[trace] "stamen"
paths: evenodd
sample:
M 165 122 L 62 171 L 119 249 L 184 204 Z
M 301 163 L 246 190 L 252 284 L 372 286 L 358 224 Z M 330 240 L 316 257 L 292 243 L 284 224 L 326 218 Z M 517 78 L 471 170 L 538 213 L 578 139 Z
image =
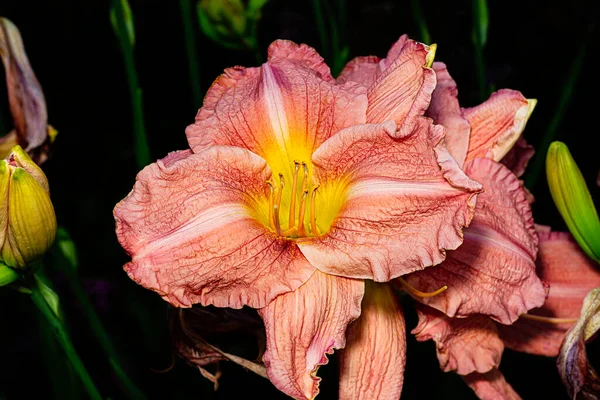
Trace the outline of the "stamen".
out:
M 548 323 L 551 324 L 568 324 L 575 323 L 579 320 L 575 318 L 560 318 L 546 317 L 535 315 L 525 313 L 520 315 L 519 318 L 527 319 L 529 320 Z
M 269 181 L 266 182 L 270 189 L 269 206 L 269 218 L 270 228 L 275 229 L 274 205 L 275 190 L 272 183 Z
M 300 204 L 299 217 L 298 236 L 302 237 L 306 235 L 306 231 L 304 225 L 304 219 L 306 204 L 306 198 L 308 194 L 308 190 L 304 190 L 306 191 L 303 191 L 301 200 Z
M 310 218 L 311 232 L 313 236 L 319 235 L 318 234 L 316 223 L 315 200 L 318 187 L 318 186 L 313 189 L 311 197 L 310 210 Z
M 284 176 L 280 172 L 279 176 L 280 180 L 280 187 L 276 197 L 275 203 L 273 208 L 274 212 L 274 219 L 275 229 L 278 235 L 281 235 L 280 215 L 279 214 L 281 204 L 281 200 L 282 194 L 285 184 Z
M 308 190 L 308 174 L 309 176 L 308 165 L 307 167 L 306 163 L 302 162 L 302 165 L 304 174 L 302 184 L 302 191 L 304 192 Z
M 294 161 L 295 166 L 295 170 L 293 178 L 292 191 L 289 213 L 288 229 L 290 230 L 295 227 L 295 205 L 297 185 L 298 176 L 299 168 L 299 161 Z
M 423 292 L 413 287 L 406 281 L 401 277 L 396 278 L 401 284 L 404 290 L 415 296 L 423 298 L 428 298 L 436 296 L 441 293 L 448 289 L 447 284 L 433 292 Z

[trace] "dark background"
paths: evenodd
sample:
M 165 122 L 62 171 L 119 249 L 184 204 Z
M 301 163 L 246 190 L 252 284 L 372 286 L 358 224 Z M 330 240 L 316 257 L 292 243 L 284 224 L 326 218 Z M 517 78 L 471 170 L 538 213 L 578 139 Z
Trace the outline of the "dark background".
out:
M 130 281 L 121 268 L 128 259 L 116 240 L 111 208 L 131 190 L 137 170 L 133 153 L 131 109 L 122 55 L 109 20 L 109 2 L 72 0 L 37 1 L 3 0 L 0 4 L 0 15 L 13 21 L 20 29 L 30 62 L 42 86 L 48 106 L 49 121 L 59 132 L 50 160 L 45 165 L 59 224 L 71 232 L 80 255 L 80 275 L 131 376 L 150 398 L 205 399 L 286 398 L 268 382 L 234 365 L 224 363 L 220 389 L 214 393 L 211 384 L 179 358 L 170 372 L 156 373 L 152 369 L 166 369 L 173 361 L 166 305 L 160 298 Z M 599 102 L 598 65 L 594 58 L 599 49 L 598 12 L 593 1 L 505 1 L 489 0 L 490 25 L 485 57 L 487 80 L 496 88 L 512 88 L 540 101 L 523 136 L 532 144 L 538 146 L 559 106 L 562 88 L 583 45 L 586 56 L 556 138 L 567 142 L 595 197 L 599 194 L 595 184 L 598 171 Z M 170 0 L 129 0 L 135 18 L 137 70 L 144 95 L 145 120 L 153 159 L 164 157 L 170 151 L 186 148 L 185 127 L 192 122 L 199 105 L 193 102 L 178 1 Z M 51 358 L 34 308 L 25 295 L 0 289 L 0 399 L 30 398 L 41 393 L 50 398 L 68 398 L 49 373 L 65 371 L 63 363 L 48 365 Z M 461 106 L 478 105 L 472 33 L 471 1 L 427 1 L 420 2 L 433 42 L 438 44 L 437 60 L 444 61 L 458 84 Z M 420 39 L 410 1 L 348 1 L 348 34 L 343 38 L 350 46 L 350 56 L 373 54 L 381 56 L 403 32 Z M 403 399 L 467 399 L 476 398 L 457 375 L 439 372 L 433 342 L 417 343 L 410 336 Z M 118 399 L 125 398 L 60 272 L 52 275 L 76 346 L 103 396 Z M 310 1 L 271 0 L 264 10 L 258 33 L 263 56 L 269 43 L 280 37 L 321 47 Z M 524 399 L 568 399 L 552 359 L 505 351 L 501 371 Z M 204 91 L 225 67 L 257 64 L 252 53 L 223 49 L 203 36 L 196 26 L 201 83 Z M 543 172 L 532 190 L 537 199 L 533 207 L 535 222 L 565 229 L 549 196 Z M 335 356 L 329 366 L 321 367 L 319 375 L 324 377 L 320 399 L 337 398 Z M 0 108 L 6 128 L 11 128 L 5 84 L 0 82 Z M 233 339 L 224 345 L 237 354 L 252 352 Z M 407 302 L 407 329 L 417 325 L 414 311 Z

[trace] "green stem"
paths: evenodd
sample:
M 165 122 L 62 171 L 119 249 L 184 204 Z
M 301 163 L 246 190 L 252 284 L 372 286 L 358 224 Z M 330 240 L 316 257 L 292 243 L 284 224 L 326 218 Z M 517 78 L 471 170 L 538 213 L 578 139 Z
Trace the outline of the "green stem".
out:
M 33 284 L 31 287 L 31 298 L 33 302 L 48 322 L 57 340 L 65 352 L 66 356 L 72 364 L 80 378 L 82 383 L 91 399 L 96 400 L 103 400 L 76 351 L 61 321 L 51 309 L 44 298 L 37 285 Z
M 190 0 L 180 0 L 181 15 L 182 19 L 184 34 L 184 38 L 187 54 L 190 77 L 190 82 L 191 80 L 194 102 L 194 106 L 197 108 L 202 105 L 202 92 L 199 77 L 200 71 L 200 67 L 197 54 L 197 48 L 192 19 L 192 9 Z
M 122 384 L 124 389 L 131 399 L 147 399 L 144 394 L 130 379 L 121 366 L 115 349 L 101 321 L 82 286 L 76 273 L 68 267 L 64 269 L 69 285 L 79 304 L 82 308 L 90 324 L 93 333 L 100 344 L 112 367 L 114 372 Z
M 432 40 L 428 30 L 427 25 L 423 16 L 419 0 L 411 0 L 412 9 L 413 11 L 413 15 L 419 27 L 420 39 L 423 43 L 427 44 L 431 44 Z
M 475 55 L 475 61 L 476 73 L 478 84 L 479 101 L 484 101 L 488 94 L 488 90 L 486 81 L 483 51 L 485 44 L 487 32 L 487 5 L 485 0 L 472 0 L 473 10 L 473 25 L 474 33 Z
M 327 30 L 325 24 L 325 22 L 321 8 L 320 0 L 313 0 L 312 2 L 320 38 L 321 44 L 321 50 L 322 54 L 326 61 L 330 62 L 329 41 Z
M 337 76 L 341 71 L 346 61 L 342 58 L 339 34 L 339 27 L 336 18 L 327 1 L 328 0 L 323 1 L 324 10 L 324 14 L 325 20 L 329 21 L 331 30 L 331 40 L 332 58 L 333 56 L 332 65 L 332 72 L 333 76 Z
M 150 152 L 144 124 L 142 98 L 142 93 L 139 86 L 137 74 L 135 68 L 132 43 L 130 41 L 126 26 L 124 11 L 120 0 L 113 0 L 113 7 L 115 11 L 117 30 L 117 34 L 122 51 L 124 59 L 132 106 L 133 117 L 134 121 L 134 143 L 136 162 L 140 169 L 150 164 Z
M 532 191 L 544 166 L 546 158 L 546 154 L 550 145 L 555 139 L 559 127 L 573 94 L 573 91 L 580 73 L 585 58 L 586 46 L 584 43 L 580 48 L 578 55 L 571 66 L 566 82 L 563 86 L 558 107 L 538 148 L 530 169 L 525 180 L 525 186 Z

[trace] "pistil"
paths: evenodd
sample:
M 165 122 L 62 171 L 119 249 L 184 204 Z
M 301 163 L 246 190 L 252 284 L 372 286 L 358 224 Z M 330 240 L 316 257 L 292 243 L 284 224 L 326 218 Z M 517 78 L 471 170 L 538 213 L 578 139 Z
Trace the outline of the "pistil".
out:
M 417 297 L 426 298 L 433 297 L 438 295 L 448 289 L 448 286 L 446 285 L 432 292 L 424 292 L 420 291 L 412 286 L 405 280 L 401 277 L 396 278 L 400 283 L 403 289 L 409 293 Z

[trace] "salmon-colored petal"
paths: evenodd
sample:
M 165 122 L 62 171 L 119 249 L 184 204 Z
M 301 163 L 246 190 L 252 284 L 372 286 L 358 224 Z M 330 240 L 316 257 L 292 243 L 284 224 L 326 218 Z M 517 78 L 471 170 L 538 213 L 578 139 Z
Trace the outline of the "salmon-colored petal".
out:
M 334 349 L 344 348 L 346 342 L 345 333 L 348 324 L 360 316 L 360 306 L 364 291 L 364 285 L 362 281 L 328 275 L 317 271 L 304 285 L 292 292 L 279 296 L 266 307 L 258 310 L 265 323 L 267 339 L 267 348 L 263 358 L 269 378 L 279 390 L 296 399 L 312 399 L 318 394 L 320 378 L 316 376 L 318 367 L 328 362 L 327 355 L 333 353 Z
M 497 369 L 494 369 L 484 374 L 475 373 L 462 377 L 465 381 L 474 391 L 481 400 L 521 400 L 521 398 L 514 390 L 506 380 L 501 372 Z
M 492 159 L 499 162 L 508 152 L 518 140 L 536 103 L 536 100 L 528 100 L 518 91 L 507 89 L 501 89 L 491 95 L 487 101 L 475 107 L 463 109 L 463 114 L 471 126 L 471 131 L 467 161 L 479 157 L 485 157 L 490 150 Z
M 310 262 L 323 272 L 354 278 L 367 278 L 382 282 L 442 262 L 446 249 L 454 249 L 462 243 L 462 228 L 469 224 L 480 185 L 466 177 L 441 143 L 443 132 L 441 127 L 432 125 L 429 119 L 421 118 L 419 124 L 406 136 L 398 138 L 393 121 L 377 124 L 355 126 L 341 131 L 322 145 L 313 156 L 316 178 L 324 188 L 331 182 L 347 180 L 344 205 L 333 222 L 328 233 L 320 237 L 298 242 L 299 247 Z M 443 176 L 453 180 L 451 185 Z
M 268 49 L 268 62 L 275 62 L 279 60 L 286 60 L 294 62 L 301 66 L 312 69 L 319 74 L 321 78 L 329 82 L 335 81 L 330 72 L 330 69 L 322 58 L 315 49 L 305 44 L 300 44 L 300 45 L 288 40 L 276 40 L 271 43 Z
M 535 152 L 534 147 L 528 144 L 523 137 L 519 137 L 516 143 L 502 159 L 501 162 L 505 165 L 518 177 L 520 177 L 524 173 L 529 161 L 533 156 Z
M 475 215 L 469 228 L 464 231 L 464 243 L 456 250 L 448 253 L 447 260 L 438 266 L 414 273 L 404 278 L 413 286 L 422 291 L 433 291 L 445 285 L 449 289 L 433 297 L 418 300 L 451 316 L 467 316 L 473 314 L 488 315 L 502 323 L 509 324 L 515 321 L 519 315 L 543 304 L 546 294 L 544 286 L 536 275 L 534 262 L 537 251 L 537 239 L 530 208 L 520 182 L 505 166 L 490 159 L 478 159 L 466 163 L 465 171 L 471 178 L 483 184 L 484 190 L 478 197 Z
M 456 160 L 460 166 L 464 165 L 469 144 L 470 127 L 469 123 L 463 116 L 457 97 L 458 93 L 457 86 L 455 82 L 450 75 L 444 63 L 438 62 L 433 62 L 433 70 L 436 72 L 437 84 L 432 94 L 431 102 L 427 110 L 426 115 L 432 118 L 436 124 L 440 124 L 444 126 L 446 135 L 445 138 L 447 148 L 450 153 Z
M 402 132 L 409 133 L 413 128 L 413 124 L 418 122 L 415 117 L 422 116 L 428 107 L 436 82 L 435 72 L 429 67 L 434 51 L 428 46 L 411 40 L 407 40 L 400 45 L 396 46 L 398 55 L 394 60 L 380 75 L 368 90 L 368 96 L 367 123 L 379 123 L 390 119 L 395 121 Z
M 229 145 L 245 148 L 263 157 L 272 168 L 279 164 L 289 167 L 296 160 L 309 161 L 312 153 L 321 143 L 342 128 L 365 122 L 367 102 L 366 90 L 352 81 L 345 85 L 336 85 L 330 76 L 323 77 L 326 67 L 315 51 L 306 46 L 299 46 L 289 42 L 276 42 L 271 48 L 270 61 L 257 68 L 236 67 L 227 69 L 213 84 L 206 95 L 203 107 L 199 110 L 194 124 L 187 127 L 186 134 L 191 148 L 196 153 L 215 145 Z M 308 57 L 302 62 L 302 56 Z
M 357 57 L 348 62 L 336 80 L 337 84 L 343 84 L 350 81 L 362 84 L 365 88 L 369 88 L 373 83 L 378 75 L 381 71 L 380 66 L 380 58 L 375 56 L 360 56 L 362 57 Z
M 537 263 L 537 273 L 539 277 L 550 285 L 548 298 L 542 307 L 531 310 L 529 314 L 562 319 L 578 319 L 585 296 L 592 289 L 600 286 L 600 269 L 597 263 L 591 259 L 582 251 L 569 233 L 563 232 L 538 232 L 539 240 L 539 250 Z M 507 347 L 519 351 L 547 356 L 557 356 L 562 342 L 568 329 L 573 326 L 574 322 L 560 323 L 556 324 L 528 319 L 521 318 L 512 325 L 499 328 Z
M 412 332 L 418 341 L 434 340 L 436 344 L 436 349 L 440 366 L 445 372 L 454 371 L 461 375 L 466 375 L 474 372 L 485 373 L 499 366 L 504 347 L 503 342 L 499 337 L 496 325 L 490 318 L 480 315 L 476 315 L 465 318 L 451 318 L 433 308 L 425 306 L 417 306 L 419 321 L 418 325 Z
M 406 340 L 404 316 L 402 309 L 391 287 L 386 284 L 367 283 L 365 295 L 362 304 L 362 312 L 360 318 L 348 327 L 346 348 L 340 352 L 339 362 L 340 368 L 339 400 L 367 400 L 375 399 L 382 400 L 399 400 L 402 389 L 406 356 Z
M 157 292 L 174 306 L 188 307 L 195 303 L 237 308 L 247 305 L 257 308 L 266 306 L 276 296 L 296 289 L 314 273 L 314 269 L 292 242 L 277 238 L 262 225 L 251 217 L 249 209 L 252 196 L 265 191 L 265 181 L 272 174 L 262 158 L 244 149 L 218 146 L 199 154 L 184 152 L 175 153 L 147 167 L 139 174 L 132 192 L 114 208 L 118 240 L 133 260 L 124 267 L 130 277 L 140 284 Z

